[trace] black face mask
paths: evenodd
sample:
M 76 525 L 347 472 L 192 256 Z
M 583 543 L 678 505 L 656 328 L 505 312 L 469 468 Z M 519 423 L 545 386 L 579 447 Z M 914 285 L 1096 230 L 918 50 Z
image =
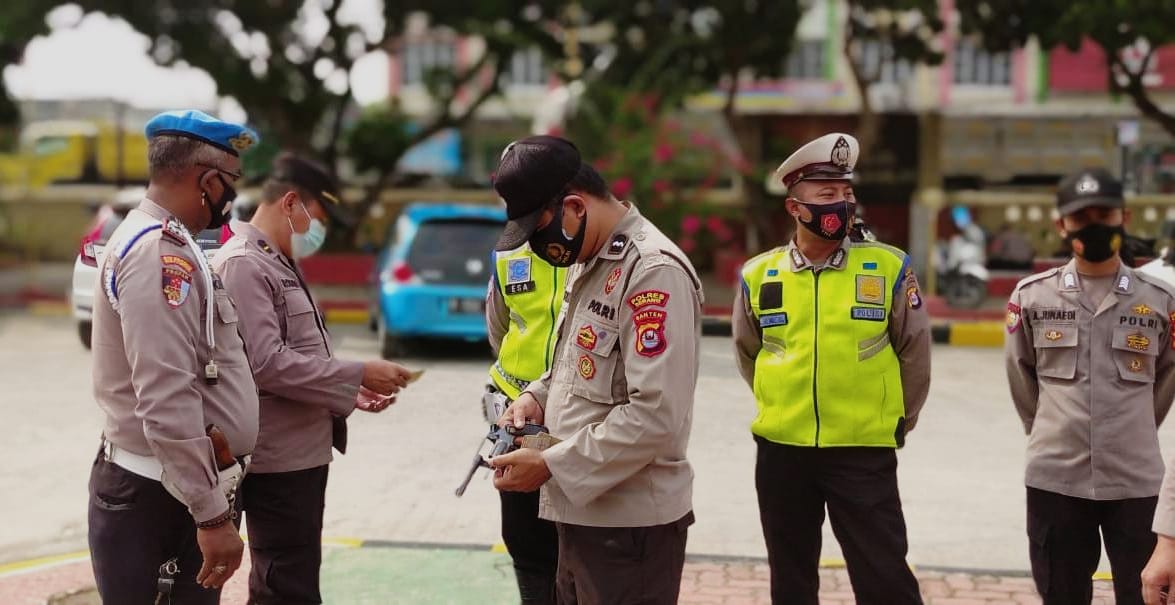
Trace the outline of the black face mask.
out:
M 218 228 L 228 223 L 231 217 L 229 205 L 235 199 L 237 194 L 234 188 L 218 173 L 216 176 L 220 181 L 222 185 L 222 193 L 219 199 L 214 203 L 210 203 L 211 219 L 206 229 Z M 207 193 L 204 193 L 205 199 L 209 199 Z
M 1125 232 L 1122 225 L 1113 226 L 1097 223 L 1093 223 L 1067 235 L 1066 239 L 1076 255 L 1090 262 L 1097 263 L 1107 260 L 1119 252 Z
M 562 228 L 565 204 L 561 203 L 553 218 L 546 226 L 536 230 L 529 240 L 530 249 L 542 257 L 550 264 L 556 267 L 568 267 L 575 263 L 578 258 L 583 246 L 586 229 L 586 214 L 581 222 L 577 232 L 573 237 L 568 237 Z
M 850 221 L 855 205 L 847 201 L 841 201 L 829 204 L 814 204 L 803 202 L 796 198 L 792 198 L 798 203 L 808 209 L 812 216 L 811 220 L 807 222 L 800 220 L 801 224 L 810 231 L 820 237 L 827 240 L 842 240 L 847 234 Z

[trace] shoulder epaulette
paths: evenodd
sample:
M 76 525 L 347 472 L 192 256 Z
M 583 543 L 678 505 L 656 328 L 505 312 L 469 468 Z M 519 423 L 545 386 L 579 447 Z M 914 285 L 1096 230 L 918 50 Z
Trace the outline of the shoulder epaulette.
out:
M 1055 267 L 1045 271 L 1028 276 L 1022 279 L 1017 283 L 1016 288 L 1018 290 L 1025 286 L 1059 274 L 1061 267 Z

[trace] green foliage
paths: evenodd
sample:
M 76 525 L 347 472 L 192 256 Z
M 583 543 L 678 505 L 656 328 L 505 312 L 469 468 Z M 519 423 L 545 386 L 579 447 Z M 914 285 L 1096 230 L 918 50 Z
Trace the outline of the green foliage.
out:
M 34 37 L 48 32 L 48 26 L 45 19 L 46 14 L 59 3 L 52 0 L 17 0 L 0 3 L 0 127 L 16 125 L 19 121 L 19 109 L 6 88 L 2 75 L 4 66 L 21 61 L 25 47 Z
M 738 245 L 736 233 L 728 221 L 735 211 L 716 208 L 707 199 L 717 186 L 735 176 L 746 166 L 717 141 L 698 130 L 690 128 L 674 118 L 656 111 L 657 99 L 647 95 L 617 93 L 609 105 L 609 114 L 594 114 L 591 125 L 580 122 L 580 127 L 591 129 L 575 139 L 589 144 L 580 149 L 608 181 L 613 193 L 619 198 L 637 202 L 642 213 L 679 244 L 699 269 L 709 269 L 715 252 L 719 247 Z
M 1170 134 L 1175 135 L 1175 114 L 1169 113 L 1151 99 L 1142 79 L 1155 49 L 1175 41 L 1175 3 L 1168 0 L 957 0 L 963 31 L 981 36 L 986 47 L 992 50 L 1004 50 L 1022 45 L 1031 37 L 1036 37 L 1044 49 L 1051 49 L 1062 45 L 1072 50 L 1078 49 L 1083 38 L 1088 37 L 1105 51 L 1108 65 L 1107 79 L 1110 91 L 1126 93 L 1144 115 L 1160 124 Z M 1142 51 L 1142 61 L 1126 61 L 1123 51 L 1137 45 Z
M 382 104 L 365 109 L 359 118 L 344 134 L 346 145 L 357 170 L 361 172 L 377 171 L 386 166 L 394 166 L 411 145 L 411 137 L 408 132 L 408 119 L 392 105 Z

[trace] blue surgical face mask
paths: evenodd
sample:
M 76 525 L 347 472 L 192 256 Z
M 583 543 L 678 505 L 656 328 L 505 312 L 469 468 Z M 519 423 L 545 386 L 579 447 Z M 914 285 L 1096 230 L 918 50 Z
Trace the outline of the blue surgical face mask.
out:
M 302 233 L 297 232 L 292 223 L 291 219 L 287 218 L 291 229 L 291 253 L 295 259 L 305 258 L 317 252 L 321 247 L 326 239 L 327 229 L 324 223 L 310 215 L 304 204 L 300 204 L 309 221 L 309 226 L 306 232 Z

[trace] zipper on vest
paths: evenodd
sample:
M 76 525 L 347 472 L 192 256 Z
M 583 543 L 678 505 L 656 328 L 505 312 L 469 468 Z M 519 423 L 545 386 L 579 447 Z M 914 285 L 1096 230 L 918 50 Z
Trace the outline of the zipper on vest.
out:
M 562 289 L 558 287 L 558 268 L 552 266 L 551 299 L 550 298 L 549 309 L 551 320 L 548 336 L 544 353 L 544 374 L 551 366 L 552 346 L 552 338 L 554 337 L 556 329 L 556 314 L 555 307 L 558 295 Z
M 813 366 L 812 393 L 816 427 L 814 446 L 819 447 L 820 425 L 820 416 L 817 395 L 818 346 L 819 339 L 818 337 L 820 320 L 819 319 L 819 278 L 820 272 L 813 269 L 814 281 L 814 302 L 813 317 L 815 318 L 813 332 Z

